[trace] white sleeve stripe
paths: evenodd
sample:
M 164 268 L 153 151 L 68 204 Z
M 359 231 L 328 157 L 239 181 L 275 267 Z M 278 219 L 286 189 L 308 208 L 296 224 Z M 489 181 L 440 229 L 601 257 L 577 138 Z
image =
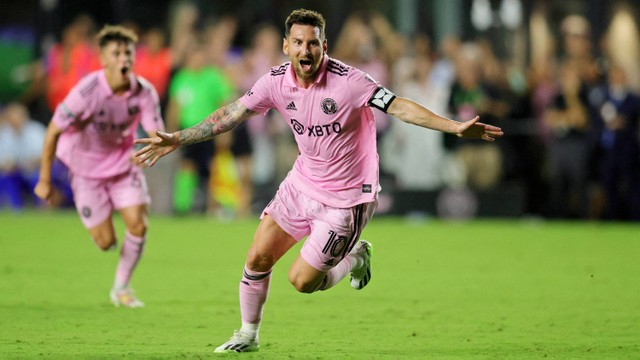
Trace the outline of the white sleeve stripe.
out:
M 60 105 L 60 109 L 63 111 L 65 116 L 69 118 L 74 118 L 76 117 L 74 113 L 67 107 L 65 103 L 61 103 Z

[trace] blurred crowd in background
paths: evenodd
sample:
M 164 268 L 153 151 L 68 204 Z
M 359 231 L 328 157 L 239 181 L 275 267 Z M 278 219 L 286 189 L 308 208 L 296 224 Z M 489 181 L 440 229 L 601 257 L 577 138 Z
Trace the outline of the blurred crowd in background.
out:
M 422 130 L 376 112 L 383 192 L 380 201 L 379 213 L 418 213 L 446 217 L 471 217 L 494 214 L 569 219 L 614 220 L 640 220 L 640 41 L 638 27 L 639 2 L 480 0 L 320 2 L 308 1 L 239 1 L 230 4 L 202 1 L 149 1 L 143 10 L 124 0 L 95 5 L 51 0 L 4 7 L 10 9 L 0 19 L 0 206 L 17 210 L 41 206 L 33 196 L 45 128 L 55 108 L 82 76 L 101 67 L 94 35 L 104 23 L 119 23 L 133 28 L 139 35 L 134 72 L 152 82 L 160 96 L 167 130 L 174 131 L 195 125 L 218 107 L 241 96 L 268 69 L 287 60 L 282 53 L 283 20 L 291 10 L 300 7 L 316 9 L 327 17 L 328 55 L 363 70 L 400 96 L 408 97 L 445 116 L 464 121 L 480 114 L 481 121 L 501 126 L 506 136 L 494 143 L 461 140 L 435 131 Z M 273 195 L 277 185 L 286 174 L 298 153 L 290 131 L 277 112 L 271 112 L 209 142 L 187 147 L 147 170 L 154 214 L 209 214 L 227 219 L 258 214 Z M 56 180 L 59 192 L 55 206 L 67 207 L 73 204 L 64 166 L 57 163 Z

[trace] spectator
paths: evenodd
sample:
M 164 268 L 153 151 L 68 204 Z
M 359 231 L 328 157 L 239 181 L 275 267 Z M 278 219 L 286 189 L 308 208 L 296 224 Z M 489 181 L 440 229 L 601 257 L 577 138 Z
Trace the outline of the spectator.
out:
M 241 124 L 230 133 L 216 139 L 216 144 L 211 166 L 216 176 L 211 176 L 210 191 L 210 210 L 215 216 L 230 217 L 245 217 L 251 215 L 251 204 L 253 196 L 252 171 L 253 149 L 247 124 Z M 247 75 L 241 67 L 242 55 L 238 49 L 234 48 L 233 43 L 238 27 L 238 19 L 231 15 L 225 15 L 212 21 L 205 29 L 205 43 L 208 65 L 222 70 L 233 83 L 236 88 L 241 88 L 243 79 Z
M 455 59 L 460 50 L 461 44 L 460 40 L 456 37 L 452 35 L 444 37 L 441 42 L 439 48 L 439 54 L 435 57 L 431 76 L 433 77 L 435 85 L 439 88 L 444 90 L 449 93 L 456 77 L 455 70 Z
M 4 203 L 3 198 L 7 197 L 13 210 L 20 210 L 24 208 L 25 204 L 34 202 L 33 190 L 37 182 L 39 166 L 45 132 L 45 127 L 37 121 L 30 119 L 26 107 L 18 103 L 10 103 L 2 112 L 0 124 L 0 204 Z
M 549 179 L 546 169 L 547 165 L 547 156 L 552 138 L 552 130 L 545 121 L 544 116 L 546 110 L 552 103 L 558 91 L 558 86 L 556 78 L 557 64 L 550 55 L 538 59 L 532 63 L 528 70 L 527 79 L 528 107 L 529 115 L 532 120 L 531 126 L 526 134 L 526 143 L 524 161 L 519 161 L 517 165 L 520 170 L 526 191 L 526 212 L 531 215 L 541 216 L 545 215 L 548 207 Z
M 232 45 L 238 30 L 238 20 L 235 16 L 229 15 L 225 15 L 218 18 L 209 19 L 203 31 L 204 39 L 204 45 L 206 49 L 206 60 L 209 65 L 222 69 L 237 83 L 244 74 L 233 71 L 237 69 L 235 65 L 242 60 L 242 53 Z
M 387 151 L 381 154 L 380 160 L 389 171 L 394 173 L 398 188 L 406 190 L 434 190 L 440 188 L 443 184 L 442 174 L 445 152 L 442 133 L 435 131 L 425 131 L 417 132 L 412 125 L 393 121 L 384 145 Z M 405 55 L 394 65 L 394 89 L 399 96 L 412 97 L 418 102 L 438 113 L 442 114 L 446 113 L 449 94 L 449 88 L 442 86 L 437 82 L 433 72 L 433 65 L 434 61 L 429 38 L 424 34 L 418 34 L 409 43 Z
M 587 188 L 589 168 L 589 153 L 588 132 L 590 124 L 588 105 L 587 89 L 580 77 L 580 68 L 572 61 L 566 61 L 561 65 L 559 91 L 555 97 L 553 102 L 545 112 L 545 121 L 551 129 L 552 135 L 549 157 L 551 194 L 549 215 L 553 217 L 568 218 L 586 218 L 588 214 L 588 199 Z
M 100 64 L 98 54 L 94 44 L 91 38 L 94 30 L 94 23 L 92 18 L 84 14 L 79 16 L 70 24 L 64 29 L 60 42 L 54 44 L 47 54 L 45 67 L 46 67 L 47 88 L 46 92 L 49 109 L 53 114 L 58 104 L 62 102 L 74 85 L 84 76 L 91 72 L 100 68 Z
M 167 112 L 167 127 L 171 132 L 187 128 L 196 124 L 218 107 L 230 99 L 234 93 L 234 89 L 230 81 L 221 69 L 207 65 L 205 48 L 197 44 L 192 44 L 191 48 L 187 51 L 186 66 L 177 71 L 170 84 Z M 208 193 L 207 187 L 210 175 L 210 165 L 214 151 L 213 141 L 207 141 L 185 149 L 181 156 L 179 167 L 175 180 L 174 203 L 174 210 L 179 213 L 186 213 L 192 210 L 194 206 L 199 207 L 203 212 L 207 206 L 207 202 L 194 205 L 194 197 L 198 188 L 204 195 Z M 199 199 L 205 199 L 209 196 L 200 196 Z
M 189 1 L 178 1 L 170 11 L 172 17 L 170 23 L 170 34 L 169 43 L 173 60 L 173 64 L 176 69 L 185 66 L 186 59 L 189 51 L 198 40 L 199 34 L 197 30 L 197 25 L 200 14 L 199 8 L 193 3 Z
M 482 61 L 477 46 L 472 43 L 467 43 L 462 46 L 455 60 L 456 72 L 456 81 L 452 87 L 449 102 L 449 109 L 456 119 L 461 120 L 467 118 L 472 114 L 476 114 L 490 122 L 494 122 L 505 117 L 508 112 L 508 107 L 500 97 L 498 91 L 483 81 L 480 65 Z M 502 155 L 496 144 L 475 143 L 463 140 L 454 139 L 447 144 L 452 147 L 456 158 L 461 163 L 466 174 L 466 185 L 479 190 L 487 190 L 496 186 L 502 177 Z M 453 138 L 446 137 L 445 140 Z
M 168 87 L 174 65 L 174 57 L 171 49 L 167 44 L 166 34 L 162 28 L 152 27 L 142 33 L 141 41 L 136 48 L 135 72 L 150 82 L 156 89 L 159 95 L 161 111 L 165 114 L 168 98 Z M 169 215 L 173 213 L 173 181 L 177 166 L 177 156 L 172 156 L 162 165 L 153 169 L 144 169 L 150 194 L 153 201 L 150 205 L 149 211 L 156 214 Z M 138 130 L 139 136 L 145 133 L 140 126 Z
M 596 89 L 590 99 L 594 101 L 595 113 L 594 125 L 598 136 L 598 177 L 605 194 L 605 204 L 604 219 L 611 220 L 640 220 L 640 153 L 640 143 L 638 137 L 640 114 L 640 96 L 629 88 L 626 72 L 620 65 L 613 65 L 609 71 L 607 84 Z
M 567 61 L 571 61 L 578 70 L 580 78 L 585 86 L 590 87 L 594 86 L 600 83 L 601 79 L 601 74 L 592 51 L 591 32 L 590 25 L 587 19 L 579 15 L 569 15 L 562 20 L 561 25 L 561 29 L 563 41 L 563 60 Z
M 350 15 L 343 25 L 337 38 L 333 56 L 349 65 L 357 67 L 377 80 L 384 86 L 391 86 L 392 81 L 391 76 L 393 65 L 402 54 L 403 43 L 386 18 L 378 12 L 373 11 L 369 12 L 357 12 Z M 389 127 L 389 117 L 378 110 L 374 110 L 374 115 L 376 119 L 376 126 L 379 140 L 385 134 Z
M 136 73 L 148 80 L 157 90 L 161 103 L 164 107 L 166 103 L 168 86 L 173 65 L 173 57 L 171 53 L 171 49 L 166 45 L 166 36 L 161 28 L 153 27 L 146 31 L 142 37 L 142 41 L 136 50 L 136 58 L 135 69 Z

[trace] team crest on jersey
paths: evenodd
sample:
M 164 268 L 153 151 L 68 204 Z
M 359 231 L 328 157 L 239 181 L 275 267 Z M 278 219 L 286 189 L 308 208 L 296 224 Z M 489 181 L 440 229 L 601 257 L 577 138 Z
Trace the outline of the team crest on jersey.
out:
M 83 216 L 86 218 L 90 218 L 92 213 L 90 208 L 86 206 L 84 207 L 83 207 L 81 211 Z
M 336 113 L 338 109 L 336 102 L 332 99 L 330 98 L 326 98 L 322 100 L 322 104 L 321 105 L 322 109 L 325 114 L 332 115 Z

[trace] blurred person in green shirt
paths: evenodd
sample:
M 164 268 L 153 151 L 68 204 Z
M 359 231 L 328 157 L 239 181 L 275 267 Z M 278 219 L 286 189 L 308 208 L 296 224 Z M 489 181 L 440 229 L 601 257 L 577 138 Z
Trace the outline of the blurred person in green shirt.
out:
M 197 124 L 214 110 L 222 106 L 235 94 L 235 90 L 230 80 L 220 69 L 207 65 L 204 48 L 198 43 L 194 43 L 188 52 L 185 67 L 178 70 L 171 81 L 169 88 L 169 98 L 166 117 L 168 131 L 175 131 L 185 129 Z M 194 206 L 194 197 L 198 189 L 207 194 L 207 186 L 210 173 L 210 165 L 214 152 L 213 141 L 206 141 L 191 147 L 187 147 L 182 150 L 179 168 L 175 178 L 174 201 L 174 210 L 181 214 L 191 211 Z

